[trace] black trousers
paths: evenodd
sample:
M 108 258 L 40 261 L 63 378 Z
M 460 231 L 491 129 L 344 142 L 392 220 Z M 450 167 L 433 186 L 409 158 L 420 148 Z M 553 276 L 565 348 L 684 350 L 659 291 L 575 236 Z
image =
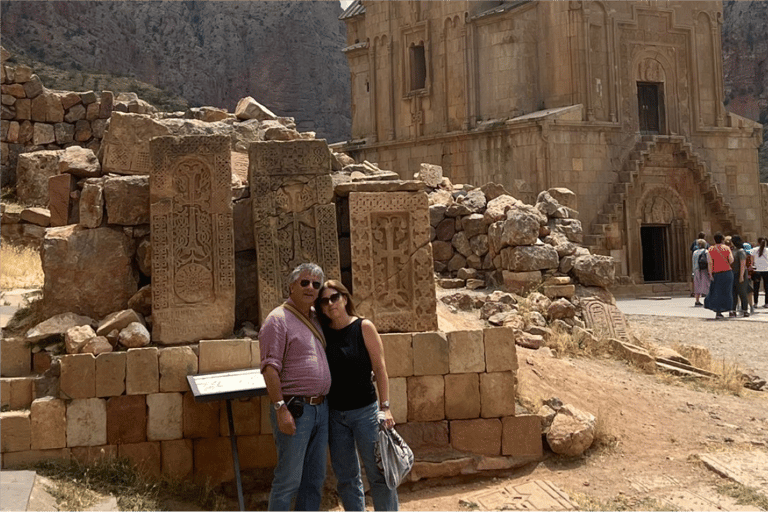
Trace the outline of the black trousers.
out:
M 753 275 L 753 286 L 754 288 L 753 293 L 754 303 L 757 307 L 759 299 L 760 281 L 762 280 L 763 284 L 763 288 L 765 300 L 765 304 L 768 304 L 768 272 L 755 272 Z

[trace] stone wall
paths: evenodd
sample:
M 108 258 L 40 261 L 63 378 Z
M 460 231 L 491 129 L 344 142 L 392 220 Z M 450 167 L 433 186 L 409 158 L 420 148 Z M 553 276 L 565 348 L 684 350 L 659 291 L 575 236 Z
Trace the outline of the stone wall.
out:
M 10 410 L 0 413 L 3 470 L 46 459 L 74 459 L 84 462 L 119 456 L 128 458 L 149 475 L 216 483 L 234 479 L 224 403 L 196 403 L 187 383 L 186 375 L 259 367 L 259 341 L 247 339 L 213 340 L 186 347 L 144 347 L 116 353 L 67 355 L 60 358 L 60 375 L 57 388 L 37 373 L 46 365 L 31 353 L 24 340 L 10 338 L 2 343 L 2 408 Z M 542 458 L 541 427 L 539 416 L 515 416 L 517 358 L 513 330 L 506 327 L 472 331 L 389 334 L 382 335 L 389 374 L 392 409 L 399 431 L 414 449 L 417 460 L 410 479 L 470 473 L 487 469 L 504 469 Z M 276 457 L 269 419 L 268 396 L 232 402 L 241 469 L 273 467 Z M 445 462 L 427 462 L 430 453 L 452 451 Z

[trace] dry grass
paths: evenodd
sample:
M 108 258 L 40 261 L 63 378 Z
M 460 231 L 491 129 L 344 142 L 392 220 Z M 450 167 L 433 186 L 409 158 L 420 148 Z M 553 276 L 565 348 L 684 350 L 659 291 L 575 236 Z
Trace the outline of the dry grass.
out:
M 43 286 L 44 278 L 40 256 L 38 251 L 30 248 L 19 246 L 15 246 L 4 243 L 0 247 L 0 289 L 5 290 L 9 290 L 17 288 L 40 288 Z
M 612 452 L 616 450 L 621 442 L 619 436 L 614 433 L 614 424 L 612 415 L 600 408 L 596 416 L 593 442 L 591 448 L 603 452 Z
M 597 333 L 593 336 L 582 336 L 578 339 L 570 333 L 555 326 L 550 337 L 545 344 L 556 353 L 558 357 L 602 356 L 611 353 L 609 338 L 606 333 Z
M 735 499 L 738 505 L 747 505 L 756 507 L 762 510 L 768 510 L 768 496 L 753 489 L 745 486 L 738 483 L 729 481 L 716 487 L 717 493 L 729 496 Z
M 713 359 L 709 350 L 703 347 L 677 343 L 673 347 L 676 351 L 691 362 L 692 366 L 717 374 L 717 377 L 712 378 L 696 379 L 694 384 L 715 392 L 724 392 L 739 396 L 743 391 L 743 385 L 742 374 L 736 365 L 723 359 L 719 360 Z
M 579 505 L 579 510 L 588 511 L 597 511 L 614 510 L 618 511 L 633 510 L 656 511 L 670 511 L 679 510 L 668 503 L 652 498 L 647 497 L 641 498 L 619 495 L 609 499 L 604 499 L 578 492 L 567 492 L 571 499 Z

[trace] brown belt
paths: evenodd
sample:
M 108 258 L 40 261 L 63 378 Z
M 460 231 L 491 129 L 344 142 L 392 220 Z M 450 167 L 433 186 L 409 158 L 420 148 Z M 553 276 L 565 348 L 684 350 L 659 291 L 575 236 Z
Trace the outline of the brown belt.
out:
M 323 403 L 325 399 L 325 395 L 319 395 L 315 396 L 285 396 L 284 399 L 286 403 L 290 402 L 292 399 L 297 398 L 303 400 L 304 403 L 310 405 L 319 405 Z

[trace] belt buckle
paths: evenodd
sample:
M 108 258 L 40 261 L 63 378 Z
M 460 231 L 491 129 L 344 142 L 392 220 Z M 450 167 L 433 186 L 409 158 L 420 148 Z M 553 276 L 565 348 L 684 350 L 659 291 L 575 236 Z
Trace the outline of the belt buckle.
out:
M 322 403 L 322 395 L 318 395 L 320 396 L 316 396 L 308 397 L 308 401 L 309 405 L 318 405 Z

